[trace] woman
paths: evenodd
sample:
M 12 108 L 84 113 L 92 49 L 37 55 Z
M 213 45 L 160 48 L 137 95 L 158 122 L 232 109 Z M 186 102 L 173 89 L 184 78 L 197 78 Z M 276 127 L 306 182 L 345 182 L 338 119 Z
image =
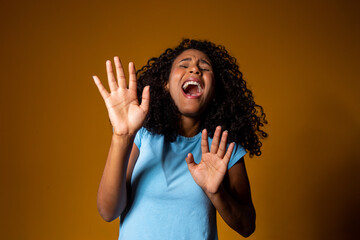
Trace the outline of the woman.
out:
M 97 201 L 100 214 L 107 222 L 121 216 L 119 239 L 217 239 L 216 220 L 216 209 L 228 225 L 244 237 L 251 235 L 255 229 L 255 210 L 252 202 L 249 183 L 243 157 L 247 149 L 251 155 L 260 155 L 261 143 L 259 139 L 268 136 L 261 128 L 266 122 L 262 108 L 254 103 L 251 91 L 247 88 L 234 58 L 229 55 L 225 49 L 210 42 L 185 39 L 175 49 L 168 49 L 157 58 L 150 59 L 146 65 L 138 71 L 138 84 L 134 64 L 129 63 L 129 87 L 128 89 L 120 60 L 115 56 L 116 79 L 110 61 L 106 62 L 110 94 L 104 87 L 98 77 L 94 76 L 94 80 L 106 104 L 113 129 L 112 142 L 99 188 Z

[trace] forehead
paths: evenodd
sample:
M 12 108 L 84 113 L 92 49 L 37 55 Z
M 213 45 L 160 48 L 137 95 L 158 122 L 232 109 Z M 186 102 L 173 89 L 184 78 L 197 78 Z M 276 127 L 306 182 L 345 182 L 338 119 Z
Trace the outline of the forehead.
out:
M 209 61 L 210 63 L 210 59 L 206 54 L 199 50 L 193 49 L 187 49 L 179 55 L 177 56 L 174 62 L 180 61 L 185 58 L 199 59 L 203 59 Z

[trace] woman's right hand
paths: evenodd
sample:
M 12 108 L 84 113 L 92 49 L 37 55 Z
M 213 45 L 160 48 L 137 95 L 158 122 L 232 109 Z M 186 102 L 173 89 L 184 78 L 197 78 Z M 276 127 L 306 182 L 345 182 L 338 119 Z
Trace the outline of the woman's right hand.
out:
M 105 102 L 108 112 L 111 124 L 113 127 L 113 134 L 120 136 L 129 135 L 135 135 L 142 125 L 148 112 L 150 99 L 150 95 L 149 86 L 147 86 L 143 89 L 141 105 L 139 103 L 137 97 L 137 90 L 136 73 L 134 65 L 131 61 L 129 64 L 129 88 L 127 88 L 126 80 L 120 60 L 118 57 L 114 57 L 114 59 L 116 70 L 117 82 L 116 82 L 111 62 L 110 60 L 106 61 L 106 66 L 108 81 L 110 89 L 110 94 L 102 84 L 100 80 L 97 76 L 93 76 L 94 81 L 98 88 Z

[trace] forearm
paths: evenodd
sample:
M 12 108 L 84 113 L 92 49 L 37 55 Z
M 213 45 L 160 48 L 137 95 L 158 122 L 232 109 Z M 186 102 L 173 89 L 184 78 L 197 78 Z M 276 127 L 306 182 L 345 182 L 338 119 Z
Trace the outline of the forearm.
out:
M 228 225 L 237 232 L 243 236 L 246 237 L 250 236 L 255 230 L 255 216 L 256 218 L 255 210 L 252 203 L 243 203 L 234 198 L 222 185 L 218 192 L 214 194 L 207 194 L 207 195 L 221 216 Z
M 107 159 L 101 180 L 98 191 L 97 202 L 98 210 L 103 219 L 107 221 L 111 221 L 118 217 L 126 206 L 127 197 L 126 190 L 126 173 L 130 154 L 133 144 L 134 136 L 121 136 L 113 135 Z

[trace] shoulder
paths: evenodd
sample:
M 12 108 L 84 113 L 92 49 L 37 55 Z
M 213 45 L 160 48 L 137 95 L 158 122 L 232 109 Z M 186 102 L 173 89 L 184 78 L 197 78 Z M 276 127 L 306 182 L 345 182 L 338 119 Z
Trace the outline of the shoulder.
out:
M 149 133 L 146 128 L 142 127 L 143 128 L 140 128 L 136 134 L 134 142 L 135 144 L 138 148 L 139 149 L 140 149 L 142 141 L 142 140 L 144 137 L 145 136 Z
M 149 131 L 144 127 L 142 127 L 137 133 L 135 137 L 134 143 L 138 148 L 139 149 L 143 146 L 156 146 L 163 143 L 164 141 L 164 136 L 159 134 L 152 133 Z
M 241 144 L 235 143 L 235 146 L 233 151 L 228 165 L 228 169 L 232 168 L 236 163 L 243 161 L 243 158 L 246 154 L 247 153 L 245 149 Z

